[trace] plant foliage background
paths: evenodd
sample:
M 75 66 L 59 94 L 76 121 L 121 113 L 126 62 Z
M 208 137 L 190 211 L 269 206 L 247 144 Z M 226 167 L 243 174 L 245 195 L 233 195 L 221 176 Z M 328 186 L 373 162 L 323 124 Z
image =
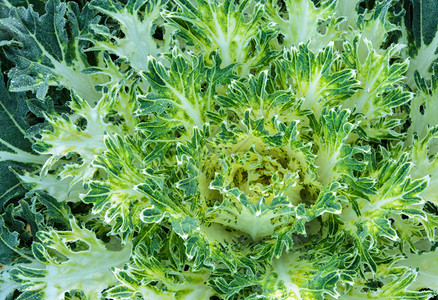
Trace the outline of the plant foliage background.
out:
M 438 17 L 438 5 L 435 0 L 217 0 L 141 0 L 45 1 L 1 0 L 0 13 L 0 299 L 398 299 L 432 299 L 438 292 L 438 262 L 437 237 L 438 215 Z

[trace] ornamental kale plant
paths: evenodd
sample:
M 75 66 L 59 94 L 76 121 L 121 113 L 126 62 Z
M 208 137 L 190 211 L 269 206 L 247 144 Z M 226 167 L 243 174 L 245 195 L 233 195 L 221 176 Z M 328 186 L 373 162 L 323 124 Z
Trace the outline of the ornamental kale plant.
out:
M 435 0 L 101 0 L 84 1 L 0 0 L 0 299 L 66 300 L 123 299 L 191 300 L 248 299 L 299 300 L 326 299 L 433 299 L 438 293 L 438 5 Z

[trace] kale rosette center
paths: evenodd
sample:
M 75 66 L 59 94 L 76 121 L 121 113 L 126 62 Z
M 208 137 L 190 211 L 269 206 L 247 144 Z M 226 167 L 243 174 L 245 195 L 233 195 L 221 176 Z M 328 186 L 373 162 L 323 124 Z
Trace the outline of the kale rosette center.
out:
M 275 133 L 271 134 L 266 131 L 229 131 L 227 135 L 219 133 L 205 152 L 200 162 L 199 190 L 201 199 L 207 205 L 207 216 L 210 221 L 248 234 L 255 240 L 271 235 L 280 225 L 293 224 L 297 216 L 297 208 L 304 205 L 313 204 L 318 196 L 319 187 L 314 184 L 315 173 L 311 162 L 313 158 L 310 148 L 296 140 L 295 123 L 288 126 L 277 128 Z
M 304 181 L 310 174 L 303 166 L 299 158 L 295 156 L 294 150 L 287 145 L 278 147 L 267 144 L 262 138 L 248 135 L 243 137 L 235 143 L 219 143 L 212 152 L 207 154 L 203 160 L 201 168 L 205 179 L 209 184 L 214 181 L 216 175 L 220 174 L 224 176 L 224 183 L 227 189 L 237 188 L 240 192 L 245 194 L 250 202 L 256 204 L 262 201 L 269 205 L 274 197 L 283 194 L 291 204 L 296 205 L 303 201 L 301 196 L 308 193 Z M 208 201 L 213 194 L 205 195 Z M 222 200 L 222 195 L 220 198 L 214 200 Z

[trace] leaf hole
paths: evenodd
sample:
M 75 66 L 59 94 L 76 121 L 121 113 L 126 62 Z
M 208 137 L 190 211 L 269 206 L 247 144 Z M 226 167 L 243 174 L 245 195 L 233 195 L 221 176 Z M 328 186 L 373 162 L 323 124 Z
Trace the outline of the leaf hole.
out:
M 90 248 L 90 246 L 86 243 L 80 240 L 77 241 L 69 242 L 66 243 L 67 247 L 69 247 L 73 252 L 77 252 L 88 251 Z
M 160 27 L 157 26 L 152 36 L 153 36 L 154 39 L 159 40 L 164 40 L 164 36 L 165 32 L 164 28 Z

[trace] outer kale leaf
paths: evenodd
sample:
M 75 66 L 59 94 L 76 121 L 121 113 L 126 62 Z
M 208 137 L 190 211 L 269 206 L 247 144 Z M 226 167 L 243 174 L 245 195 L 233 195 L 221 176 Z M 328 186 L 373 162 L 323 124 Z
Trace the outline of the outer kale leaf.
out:
M 17 232 L 10 232 L 8 228 L 5 226 L 4 221 L 2 217 L 0 217 L 0 253 L 2 253 L 0 260 L 0 264 L 10 264 L 16 257 L 16 249 L 19 245 L 18 234 Z
M 44 12 L 45 4 L 46 1 L 42 0 L 4 0 L 0 1 L 0 17 L 7 17 L 7 13 L 11 7 L 29 7 L 31 4 L 33 7 L 33 9 L 39 13 L 43 13 Z
M 33 10 L 32 6 L 26 7 L 14 7 L 10 9 L 8 17 L 0 20 L 0 29 L 8 35 L 2 34 L 3 43 L 9 42 L 5 48 L 6 57 L 15 63 L 15 67 L 8 73 L 11 80 L 11 91 L 30 91 L 35 92 L 38 98 L 43 99 L 47 93 L 49 86 L 56 86 L 67 87 L 86 99 L 91 103 L 99 99 L 100 95 L 95 86 L 109 81 L 114 74 L 85 74 L 84 71 L 90 66 L 87 56 L 82 52 L 87 45 L 87 43 L 77 38 L 86 32 L 89 25 L 96 22 L 92 11 L 86 7 L 81 11 L 76 3 L 72 2 L 65 3 L 58 0 L 49 0 L 45 7 L 46 13 L 41 16 Z M 98 64 L 105 65 L 103 59 L 98 56 L 91 55 Z
M 45 159 L 41 156 L 36 155 L 31 149 L 32 140 L 26 137 L 26 130 L 30 127 L 26 121 L 26 116 L 29 110 L 26 104 L 24 93 L 14 93 L 8 91 L 8 87 L 5 82 L 3 76 L 0 76 L 0 123 L 2 127 L 0 131 L 0 172 L 2 175 L 2 179 L 0 182 L 0 212 L 5 204 L 8 200 L 23 194 L 24 190 L 14 173 L 10 171 L 9 167 L 20 168 L 27 164 L 43 164 Z
M 86 39 L 91 41 L 94 45 L 93 49 L 105 50 L 127 60 L 132 68 L 137 71 L 147 70 L 148 66 L 148 56 L 159 58 L 170 50 L 171 42 L 171 35 L 172 31 L 169 26 L 160 26 L 162 23 L 160 13 L 168 0 L 131 0 L 127 1 L 126 5 L 122 5 L 120 1 L 104 0 L 95 0 L 90 3 L 90 6 L 102 13 L 116 20 L 119 24 L 120 28 L 116 30 L 110 31 L 107 26 L 92 24 L 90 26 L 94 35 L 87 36 Z M 162 32 L 162 39 L 156 38 L 155 33 Z
M 408 62 L 404 61 L 400 62 L 396 59 L 403 46 L 399 44 L 392 45 L 382 52 L 374 49 L 372 43 L 360 36 L 355 36 L 351 44 L 345 42 L 344 47 L 345 51 L 342 54 L 344 61 L 349 68 L 356 70 L 356 77 L 359 82 L 358 89 L 353 95 L 346 100 L 344 105 L 349 108 L 355 113 L 360 115 L 362 120 L 359 124 L 369 139 L 391 139 L 398 138 L 403 135 L 398 128 L 403 122 L 395 113 L 396 109 L 405 104 L 412 99 L 413 95 L 403 87 L 402 81 L 408 67 Z
M 171 25 L 177 27 L 177 33 L 187 44 L 188 48 L 208 54 L 214 51 L 218 51 L 222 58 L 223 66 L 228 66 L 234 63 L 239 63 L 239 74 L 244 75 L 248 74 L 252 68 L 256 68 L 265 65 L 275 53 L 270 45 L 271 40 L 275 39 L 278 32 L 274 24 L 261 22 L 264 12 L 264 6 L 259 3 L 254 4 L 249 1 L 244 1 L 226 0 L 221 3 L 213 1 L 198 0 L 194 2 L 183 0 L 175 1 L 179 8 L 164 15 Z
M 161 136 L 177 126 L 185 126 L 186 130 L 190 132 L 192 127 L 195 126 L 202 128 L 209 112 L 214 110 L 215 98 L 215 93 L 219 86 L 229 83 L 235 77 L 232 71 L 233 65 L 221 68 L 221 59 L 218 53 L 213 53 L 211 57 L 213 64 L 211 67 L 207 65 L 203 56 L 193 56 L 186 58 L 180 53 L 173 52 L 169 71 L 162 63 L 151 57 L 148 62 L 148 72 L 141 72 L 141 76 L 145 78 L 153 90 L 145 96 L 139 99 L 139 110 L 135 113 L 139 115 L 144 114 L 153 115 L 156 120 L 139 124 L 139 128 L 144 129 L 152 134 L 151 137 Z
M 335 15 L 335 10 L 338 0 L 322 0 L 317 2 L 310 0 L 287 0 L 285 1 L 269 0 L 265 1 L 266 19 L 278 25 L 281 37 L 278 41 L 277 48 L 297 46 L 301 43 L 306 43 L 310 42 L 310 48 L 316 51 L 323 48 L 333 41 L 339 38 L 341 33 L 339 29 L 339 25 L 342 19 Z
M 65 292 L 76 289 L 81 289 L 87 298 L 96 299 L 106 287 L 116 283 L 116 279 L 111 271 L 111 267 L 122 266 L 129 260 L 131 249 L 130 244 L 117 251 L 107 249 L 107 245 L 97 238 L 94 232 L 78 225 L 76 220 L 71 215 L 70 224 L 71 230 L 65 231 L 57 231 L 53 229 L 38 232 L 37 237 L 39 242 L 32 243 L 32 252 L 37 261 L 31 265 L 22 264 L 9 271 L 14 281 L 21 284 L 18 288 L 22 293 L 19 299 L 26 299 L 30 297 L 34 299 L 62 299 Z
M 430 78 L 432 71 L 433 64 L 437 62 L 438 58 L 438 18 L 436 17 L 438 13 L 438 6 L 435 0 L 404 0 L 403 4 L 406 11 L 402 28 L 405 41 L 408 45 L 408 53 L 410 60 L 409 69 L 408 69 L 406 81 L 411 88 L 415 88 L 414 73 L 416 71 L 420 72 L 421 77 Z

